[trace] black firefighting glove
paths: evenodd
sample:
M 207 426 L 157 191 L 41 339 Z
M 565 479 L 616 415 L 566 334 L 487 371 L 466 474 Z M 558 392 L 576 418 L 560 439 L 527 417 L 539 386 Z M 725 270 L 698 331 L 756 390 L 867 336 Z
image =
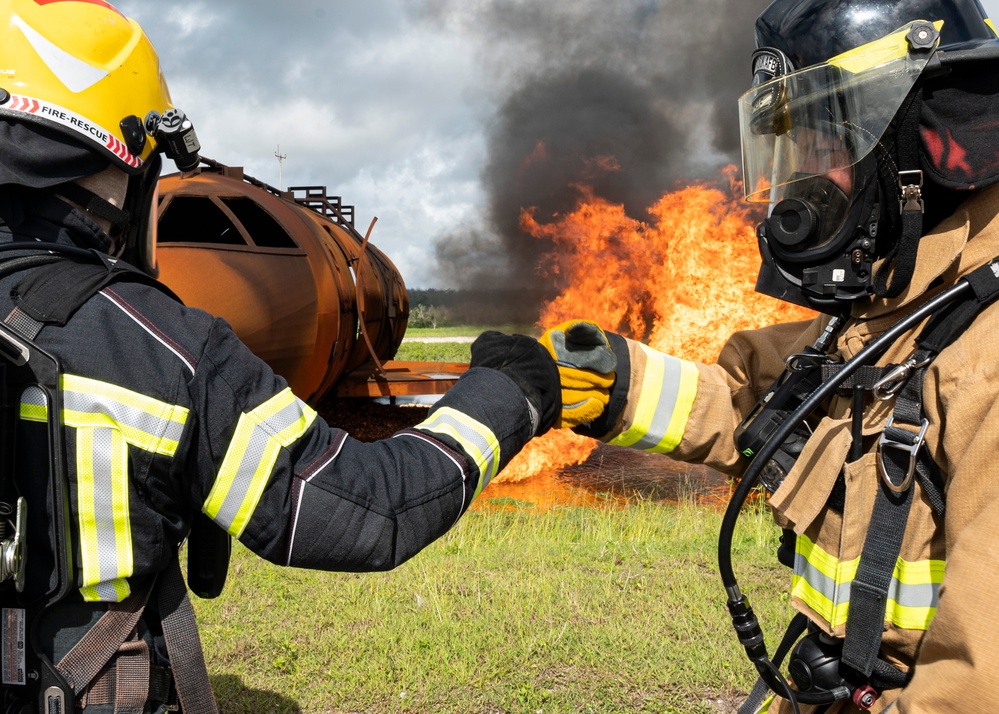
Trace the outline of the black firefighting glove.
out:
M 471 348 L 471 367 L 484 367 L 497 370 L 508 376 L 518 385 L 528 401 L 534 434 L 540 435 L 548 431 L 557 421 L 560 411 L 560 393 L 559 372 L 549 353 L 536 339 L 523 335 L 509 335 L 494 331 L 486 331 L 476 339 Z
M 547 330 L 540 339 L 540 343 L 547 349 L 557 364 L 561 382 L 561 412 L 557 427 L 562 428 L 574 428 L 592 423 L 603 414 L 608 404 L 616 376 L 617 359 L 606 334 L 596 323 L 584 320 L 570 320 Z

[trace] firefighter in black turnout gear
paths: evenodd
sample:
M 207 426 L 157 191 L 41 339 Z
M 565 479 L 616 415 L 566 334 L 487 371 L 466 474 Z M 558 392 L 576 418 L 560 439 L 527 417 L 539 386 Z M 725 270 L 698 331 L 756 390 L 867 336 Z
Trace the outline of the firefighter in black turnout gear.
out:
M 178 548 L 191 532 L 189 578 L 195 593 L 215 596 L 229 536 L 275 564 L 334 571 L 385 571 L 401 564 L 449 529 L 488 483 L 532 436 L 548 431 L 557 417 L 558 373 L 553 361 L 534 338 L 486 333 L 473 345 L 471 368 L 418 425 L 379 442 L 361 443 L 323 421 L 236 338 L 226 322 L 182 305 L 154 280 L 156 185 L 163 153 L 185 171 L 197 166 L 199 145 L 191 123 L 172 103 L 154 49 L 138 24 L 99 0 L 0 0 L 0 350 L 7 380 L 0 494 L 4 525 L 0 570 L 3 617 L 2 712 L 159 712 L 178 703 L 189 714 L 216 711 L 178 561 Z

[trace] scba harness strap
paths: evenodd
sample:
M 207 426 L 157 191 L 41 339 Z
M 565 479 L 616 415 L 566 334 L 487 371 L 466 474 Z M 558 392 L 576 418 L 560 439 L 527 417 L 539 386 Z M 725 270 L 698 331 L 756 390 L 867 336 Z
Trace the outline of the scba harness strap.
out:
M 912 480 L 917 477 L 923 492 L 940 519 L 945 516 L 945 500 L 942 480 L 938 469 L 924 446 L 928 422 L 922 406 L 923 381 L 928 367 L 940 352 L 955 341 L 999 294 L 999 264 L 991 263 L 970 273 L 966 279 L 972 287 L 972 296 L 956 303 L 932 317 L 916 339 L 917 349 L 907 360 L 890 371 L 874 390 L 880 399 L 895 398 L 895 405 L 878 445 L 878 460 L 881 483 L 855 579 L 852 585 L 847 621 L 861 625 L 846 630 L 842 662 L 865 676 L 888 675 L 888 682 L 876 682 L 883 687 L 896 677 L 878 667 L 883 618 L 893 571 L 897 562 L 913 497 Z
M 901 364 L 880 368 L 862 366 L 841 386 L 872 392 L 882 400 L 895 399 L 894 408 L 878 444 L 878 461 L 881 480 L 855 578 L 851 583 L 846 635 L 843 641 L 841 659 L 852 681 L 863 681 L 869 684 L 853 690 L 854 703 L 861 708 L 870 708 L 881 690 L 905 687 L 913 672 L 903 672 L 879 658 L 887 601 L 891 594 L 892 578 L 900 553 L 910 508 L 914 498 L 913 482 L 918 481 L 923 494 L 940 519 L 945 515 L 944 485 L 938 468 L 924 447 L 928 421 L 923 409 L 923 383 L 927 369 L 940 352 L 960 337 L 982 311 L 999 297 L 999 257 L 962 278 L 971 286 L 971 295 L 955 301 L 933 315 L 915 339 L 917 350 Z M 768 686 L 761 678 L 739 711 L 743 714 L 758 711 L 767 696 Z M 799 614 L 788 628 L 775 661 L 779 663 L 789 650 L 790 645 L 803 631 L 805 623 Z M 843 365 L 822 365 L 823 381 L 833 379 Z
M 218 711 L 210 686 L 194 614 L 176 556 L 165 571 L 141 585 L 124 602 L 113 604 L 57 663 L 53 663 L 37 648 L 39 626 L 48 617 L 57 617 L 50 608 L 65 597 L 70 588 L 68 566 L 59 566 L 54 578 L 61 583 L 42 603 L 27 606 L 30 633 L 27 639 L 40 666 L 37 703 L 41 711 L 63 712 L 92 705 L 114 705 L 114 712 L 140 714 L 150 700 L 169 707 L 177 696 L 184 711 L 214 713 Z M 63 326 L 86 301 L 106 286 L 116 282 L 139 281 L 171 294 L 163 285 L 125 263 L 94 252 L 96 259 L 74 260 L 62 254 L 49 252 L 8 259 L 0 263 L 0 277 L 30 271 L 12 290 L 15 306 L 3 323 L 1 351 L 8 360 L 25 368 L 35 355 L 44 353 L 32 342 L 45 325 Z M 150 596 L 154 596 L 170 662 L 169 669 L 151 664 L 148 643 L 136 632 Z M 48 368 L 46 381 L 55 407 L 58 403 L 58 362 Z M 51 537 L 55 552 L 67 552 L 69 540 L 65 530 Z M 0 484 L 2 494 L 10 494 L 14 489 L 9 468 Z M 65 480 L 65 467 L 53 471 L 62 474 L 53 480 Z M 18 408 L 19 396 L 10 399 L 10 408 Z M 56 483 L 53 490 L 62 491 L 64 484 Z M 60 432 L 58 423 L 49 431 Z M 23 700 L 20 691 L 12 696 Z

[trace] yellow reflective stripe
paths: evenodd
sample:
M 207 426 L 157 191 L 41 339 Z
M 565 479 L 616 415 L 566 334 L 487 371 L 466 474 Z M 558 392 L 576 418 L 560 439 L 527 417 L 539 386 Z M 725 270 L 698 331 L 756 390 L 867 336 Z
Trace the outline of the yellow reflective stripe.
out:
M 501 460 L 499 440 L 487 426 L 467 415 L 450 407 L 441 407 L 424 422 L 415 426 L 415 429 L 446 435 L 457 441 L 461 448 L 475 463 L 478 469 L 480 476 L 473 498 L 477 496 L 496 474 Z
M 776 698 L 776 694 L 770 694 L 763 702 L 759 708 L 753 714 L 768 714 L 771 706 Z
M 76 430 L 76 478 L 82 577 L 81 594 L 86 601 L 119 602 L 131 594 L 127 579 L 135 572 L 129 502 L 128 445 L 154 454 L 174 456 L 189 413 L 187 408 L 169 404 L 119 386 L 75 375 L 63 375 L 60 380 L 63 405 L 62 424 Z M 21 396 L 20 417 L 26 421 L 47 422 L 49 409 L 44 393 L 39 387 L 29 387 Z
M 847 623 L 851 584 L 856 577 L 860 557 L 842 562 L 803 536 L 797 536 L 795 565 L 792 583 L 792 595 L 802 601 L 834 627 Z M 894 570 L 887 597 L 885 620 L 903 629 L 925 630 L 934 617 L 945 572 L 945 562 L 940 560 L 907 561 L 898 557 Z
M 608 443 L 656 453 L 671 453 L 682 439 L 697 391 L 699 374 L 695 364 L 651 349 L 639 344 L 646 357 L 646 363 L 632 425 Z
M 994 34 L 998 39 L 999 37 L 999 32 L 991 19 L 986 19 L 985 21 L 987 24 L 992 30 Z
M 83 599 L 87 602 L 121 602 L 130 595 L 130 588 L 127 580 L 122 579 L 100 584 L 96 586 L 84 587 L 80 589 Z
M 680 367 L 681 371 L 676 404 L 673 411 L 668 429 L 663 439 L 655 450 L 658 453 L 668 453 L 674 450 L 682 439 L 697 391 L 699 375 L 696 365 L 690 362 L 680 360 Z
M 85 600 L 118 602 L 130 592 L 125 579 L 134 573 L 134 565 L 128 497 L 128 446 L 120 431 L 111 428 L 91 429 L 77 429 L 77 463 L 76 474 L 82 574 L 82 593 Z
M 78 376 L 64 375 L 62 379 L 63 419 L 65 425 L 78 428 L 114 427 L 119 429 L 129 443 L 145 451 L 173 457 L 190 410 L 178 405 L 172 405 L 118 386 Z
M 796 574 L 792 578 L 792 597 L 796 597 L 806 604 L 827 622 L 832 627 L 836 627 L 845 623 L 847 619 L 849 601 L 836 603 L 822 592 L 811 585 L 805 577 Z
M 254 512 L 282 448 L 290 446 L 304 434 L 316 418 L 316 412 L 294 396 L 290 389 L 286 389 L 249 412 L 241 415 L 212 488 L 202 508 L 203 512 L 237 539 L 242 533 Z
M 828 60 L 828 64 L 842 69 L 850 73 L 855 74 L 875 68 L 893 60 L 903 59 L 908 56 L 910 48 L 906 38 L 911 28 L 911 22 L 898 31 L 872 42 L 857 47 Z M 943 21 L 937 21 L 932 23 L 939 33 L 943 25 Z
M 28 386 L 21 395 L 20 411 L 19 415 L 22 420 L 34 422 L 48 422 L 48 402 L 42 389 L 37 386 Z

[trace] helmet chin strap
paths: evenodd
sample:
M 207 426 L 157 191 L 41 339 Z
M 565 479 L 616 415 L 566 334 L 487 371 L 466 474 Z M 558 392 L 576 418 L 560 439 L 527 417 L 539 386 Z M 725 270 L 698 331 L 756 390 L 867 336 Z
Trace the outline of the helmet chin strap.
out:
M 103 197 L 77 184 L 72 183 L 59 186 L 56 190 L 57 194 L 70 200 L 84 210 L 109 224 L 106 231 L 110 237 L 116 238 L 124 234 L 130 222 L 130 215 L 128 211 L 118 207 Z
M 890 180 L 883 183 L 890 183 L 899 197 L 900 226 L 891 228 L 899 232 L 898 238 L 889 250 L 874 277 L 874 290 L 876 296 L 884 298 L 897 298 L 908 286 L 914 273 L 919 242 L 922 236 L 924 207 L 922 196 L 923 173 L 920 169 L 919 154 L 919 119 L 922 102 L 922 89 L 917 87 L 903 114 L 896 136 L 896 153 L 898 157 L 898 173 L 895 177 L 889 169 Z

